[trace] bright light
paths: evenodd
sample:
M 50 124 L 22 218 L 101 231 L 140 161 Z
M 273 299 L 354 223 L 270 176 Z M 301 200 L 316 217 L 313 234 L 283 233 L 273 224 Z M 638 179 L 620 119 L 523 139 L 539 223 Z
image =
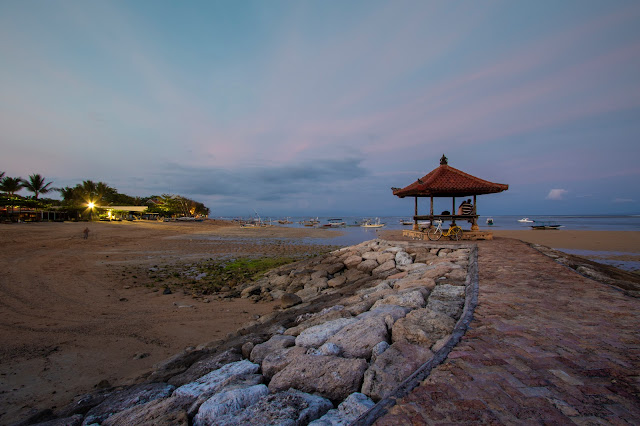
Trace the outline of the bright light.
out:
M 95 205 L 93 202 L 89 202 L 88 204 L 88 208 L 91 209 L 93 209 Z

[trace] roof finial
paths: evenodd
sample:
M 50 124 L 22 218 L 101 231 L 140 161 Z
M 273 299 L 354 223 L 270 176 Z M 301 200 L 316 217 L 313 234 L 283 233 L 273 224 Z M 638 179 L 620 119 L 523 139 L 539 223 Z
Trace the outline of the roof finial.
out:
M 448 160 L 446 156 L 445 157 L 444 153 L 440 160 L 440 165 L 446 165 L 448 164 Z

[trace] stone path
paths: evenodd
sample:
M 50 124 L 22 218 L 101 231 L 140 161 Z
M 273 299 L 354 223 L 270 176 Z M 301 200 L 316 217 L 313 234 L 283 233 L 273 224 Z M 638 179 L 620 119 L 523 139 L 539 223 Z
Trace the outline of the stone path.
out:
M 434 369 L 428 378 L 375 423 L 379 425 L 420 424 L 613 424 L 617 425 L 640 424 L 640 299 L 625 296 L 620 290 L 583 277 L 517 240 L 497 238 L 493 241 L 479 242 L 479 300 L 470 329 L 450 354 L 446 362 Z

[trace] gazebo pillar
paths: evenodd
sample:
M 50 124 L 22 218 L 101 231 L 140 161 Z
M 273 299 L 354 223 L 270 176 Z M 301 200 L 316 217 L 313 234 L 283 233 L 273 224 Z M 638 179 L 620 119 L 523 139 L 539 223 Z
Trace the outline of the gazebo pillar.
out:
M 477 212 L 477 208 L 476 204 L 477 202 L 476 195 L 474 195 L 473 198 L 473 213 L 474 217 L 472 223 L 471 230 L 474 231 L 479 231 L 479 227 L 477 223 L 477 216 L 476 218 Z
M 418 212 L 418 198 L 417 196 L 413 198 L 415 199 L 414 206 L 414 220 L 413 229 L 414 231 L 418 231 L 419 230 L 417 218 Z

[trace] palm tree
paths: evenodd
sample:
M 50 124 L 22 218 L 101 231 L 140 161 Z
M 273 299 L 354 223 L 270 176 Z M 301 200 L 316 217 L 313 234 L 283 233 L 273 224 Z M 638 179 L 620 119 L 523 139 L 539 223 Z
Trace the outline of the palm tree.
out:
M 5 172 L 0 172 L 0 180 L 3 179 L 3 178 L 5 174 Z
M 0 183 L 0 191 L 4 192 L 11 197 L 17 192 L 24 187 L 21 178 L 4 177 Z
M 24 187 L 21 178 L 4 177 L 0 182 L 0 191 L 6 193 L 10 199 L 14 197 L 14 194 Z M 14 208 L 13 203 L 11 206 L 11 212 L 13 215 Z
M 45 194 L 51 191 L 55 190 L 55 188 L 50 188 L 51 182 L 45 183 L 45 178 L 38 174 L 33 174 L 29 176 L 29 180 L 22 179 L 23 187 L 34 194 L 36 202 L 36 217 L 38 211 L 37 206 L 37 202 L 39 194 Z
M 38 198 L 39 194 L 45 194 L 56 189 L 48 187 L 53 183 L 51 182 L 45 183 L 45 178 L 38 174 L 33 174 L 29 176 L 29 180 L 22 179 L 23 187 L 34 194 L 36 201 Z

